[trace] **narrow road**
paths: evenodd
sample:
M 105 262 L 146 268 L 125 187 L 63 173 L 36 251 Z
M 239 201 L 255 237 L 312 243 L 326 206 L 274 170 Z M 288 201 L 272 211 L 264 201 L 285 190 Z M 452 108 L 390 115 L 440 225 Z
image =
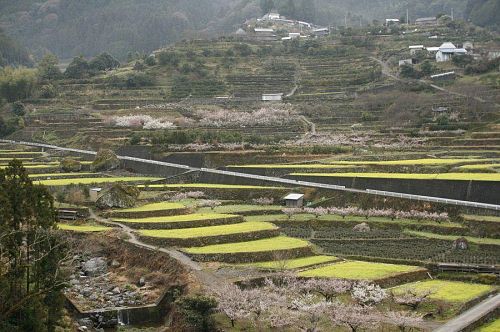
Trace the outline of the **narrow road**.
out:
M 462 331 L 481 319 L 483 317 L 491 313 L 500 307 L 500 294 L 490 297 L 482 302 L 473 307 L 450 321 L 434 331 L 435 332 L 457 332 Z
M 90 209 L 90 218 L 95 220 L 100 223 L 107 224 L 113 226 L 118 226 L 127 234 L 129 238 L 124 240 L 125 241 L 139 247 L 152 251 L 158 251 L 167 254 L 187 268 L 196 276 L 198 280 L 206 289 L 211 290 L 219 288 L 228 282 L 228 281 L 208 271 L 204 270 L 198 263 L 194 261 L 188 256 L 178 250 L 159 247 L 145 243 L 139 240 L 135 234 L 133 229 L 128 226 L 121 223 L 111 221 L 96 215 L 94 211 Z
M 382 60 L 379 59 L 374 57 L 370 57 L 370 58 L 380 64 L 382 68 L 382 74 L 386 76 L 390 77 L 398 81 L 403 81 L 399 77 L 392 73 L 392 72 L 390 69 L 390 68 L 387 63 Z
M 300 116 L 300 118 L 304 123 L 308 125 L 309 129 L 309 132 L 307 133 L 314 135 L 316 134 L 316 124 L 312 122 L 304 116 Z

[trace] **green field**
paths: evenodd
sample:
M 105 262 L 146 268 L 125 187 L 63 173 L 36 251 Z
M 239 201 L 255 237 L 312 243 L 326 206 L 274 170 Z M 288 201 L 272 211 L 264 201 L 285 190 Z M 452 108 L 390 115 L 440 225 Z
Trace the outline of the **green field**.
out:
M 277 227 L 271 223 L 253 222 L 244 222 L 242 223 L 216 226 L 200 227 L 183 229 L 163 230 L 142 230 L 138 232 L 144 236 L 162 238 L 185 239 L 204 237 L 209 237 L 226 235 L 244 233 L 249 233 L 277 229 Z
M 487 285 L 466 283 L 465 282 L 438 280 L 427 280 L 406 284 L 392 288 L 392 291 L 397 294 L 403 292 L 408 289 L 418 292 L 432 291 L 433 293 L 428 297 L 431 299 L 449 302 L 456 302 L 465 303 L 490 292 L 494 290 L 494 286 Z
M 272 238 L 242 242 L 206 246 L 202 247 L 185 248 L 184 251 L 191 254 L 202 254 L 247 253 L 268 251 L 292 249 L 302 248 L 310 246 L 308 242 L 303 240 L 282 236 Z
M 500 164 L 496 163 L 498 164 L 481 164 L 465 165 L 458 167 L 459 169 L 474 170 L 482 170 L 492 168 L 500 168 Z
M 344 263 L 339 263 L 304 271 L 298 274 L 301 276 L 306 277 L 335 278 L 357 280 L 376 280 L 398 275 L 400 274 L 422 270 L 422 267 L 413 266 L 399 265 L 380 263 L 353 261 L 349 261 Z
M 472 215 L 465 215 L 463 216 L 465 220 L 472 220 L 481 221 L 496 222 L 500 222 L 500 217 L 494 216 L 490 216 Z
M 460 237 L 456 235 L 444 235 L 426 232 L 415 231 L 409 230 L 404 231 L 405 234 L 420 237 L 453 241 Z M 500 245 L 500 239 L 484 238 L 472 237 L 468 236 L 464 236 L 469 242 L 479 244 Z
M 52 178 L 50 177 L 57 178 L 55 177 L 61 178 L 75 176 L 83 176 L 81 177 L 90 176 L 97 176 L 100 174 L 94 173 L 42 173 L 38 174 L 29 174 L 28 176 L 31 178 Z
M 31 161 L 35 158 L 27 158 L 29 157 L 23 158 L 25 157 L 21 158 L 6 158 L 0 157 L 0 161 L 9 162 L 13 160 L 27 161 Z
M 233 266 L 240 267 L 249 267 L 263 269 L 297 269 L 330 262 L 337 261 L 339 258 L 332 256 L 312 256 L 308 257 L 278 261 L 261 262 L 245 264 L 238 264 Z
M 166 202 L 158 202 L 160 203 L 156 203 L 148 204 L 138 207 L 126 209 L 118 210 L 120 212 L 140 212 L 157 211 L 166 210 L 181 209 L 186 207 L 182 204 L 178 203 Z
M 402 179 L 421 180 L 445 180 L 468 181 L 500 181 L 500 173 L 450 173 L 430 174 L 408 173 L 351 173 L 292 173 L 289 175 L 297 176 L 320 177 L 347 177 L 370 178 Z
M 209 207 L 200 208 L 198 212 L 211 212 L 211 211 L 219 213 L 241 213 L 255 211 L 281 211 L 283 207 L 275 205 L 248 205 L 242 204 L 240 205 L 225 205 L 219 206 L 213 209 L 213 210 Z
M 82 185 L 86 185 L 106 183 L 129 182 L 138 182 L 155 181 L 162 180 L 162 178 L 142 177 L 111 177 L 107 178 L 86 178 L 66 179 L 44 180 L 37 181 L 36 183 L 47 186 L 65 186 L 74 184 L 75 185 L 81 184 Z
M 332 164 L 338 164 L 361 165 L 368 165 L 389 166 L 393 165 L 398 166 L 411 166 L 416 165 L 420 166 L 429 165 L 451 165 L 461 163 L 472 163 L 492 161 L 497 159 L 471 159 L 459 158 L 455 159 L 439 158 L 423 158 L 421 159 L 400 160 L 380 161 L 331 161 Z
M 164 189 L 173 188 L 179 188 L 200 189 L 244 189 L 267 190 L 283 190 L 288 188 L 278 187 L 255 186 L 247 185 L 236 185 L 214 184 L 192 183 L 190 184 L 170 184 L 148 185 L 139 185 L 138 188 L 161 188 L 159 189 L 166 188 Z
M 0 150 L 0 155 L 42 155 L 45 153 L 41 152 L 37 152 L 21 151 L 11 151 L 1 152 Z
M 221 219 L 234 218 L 239 216 L 237 215 L 228 214 L 210 213 L 196 213 L 194 214 L 181 215 L 173 216 L 155 217 L 143 218 L 129 219 L 125 218 L 121 219 L 114 219 L 114 221 L 128 223 L 171 223 L 184 222 L 195 221 L 210 220 Z
M 61 223 L 59 225 L 58 223 L 58 228 L 65 231 L 82 232 L 84 233 L 89 232 L 100 232 L 109 230 L 113 229 L 110 227 L 91 225 L 72 225 Z
M 479 328 L 478 332 L 496 332 L 500 331 L 500 319 L 496 319 L 496 320 Z
M 257 164 L 255 165 L 231 165 L 227 167 L 232 168 L 245 168 L 268 169 L 332 169 L 351 168 L 354 166 L 348 165 L 344 165 L 322 164 L 267 164 Z

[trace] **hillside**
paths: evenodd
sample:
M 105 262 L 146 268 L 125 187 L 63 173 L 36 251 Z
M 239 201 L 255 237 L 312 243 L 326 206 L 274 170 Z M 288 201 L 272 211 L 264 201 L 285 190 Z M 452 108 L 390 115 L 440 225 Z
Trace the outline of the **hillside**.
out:
M 262 15 L 260 1 L 225 0 L 209 1 L 163 1 L 159 0 L 135 1 L 100 1 L 50 0 L 43 2 L 35 0 L 12 1 L 2 0 L 0 4 L 0 26 L 4 26 L 8 33 L 39 55 L 44 53 L 48 50 L 61 58 L 67 58 L 82 54 L 86 56 L 91 56 L 106 51 L 123 59 L 131 52 L 149 52 L 162 46 L 182 39 L 201 38 L 234 31 L 246 19 Z M 441 12 L 448 13 L 454 8 L 456 17 L 463 17 L 467 0 L 427 0 L 416 3 L 411 1 L 395 0 L 357 1 L 325 0 L 307 1 L 307 6 L 302 0 L 293 1 L 275 1 L 275 7 L 287 15 L 310 20 L 323 25 L 344 25 L 344 20 L 347 15 L 349 25 L 358 26 L 360 21 L 366 25 L 374 19 L 382 20 L 387 17 L 399 17 L 405 14 L 408 7 L 412 19 L 423 16 L 431 16 Z M 294 4 L 293 9 L 289 7 L 290 2 Z
M 27 66 L 32 65 L 32 61 L 30 58 L 28 51 L 14 40 L 10 38 L 0 28 L 0 67 L 8 65 L 23 65 Z

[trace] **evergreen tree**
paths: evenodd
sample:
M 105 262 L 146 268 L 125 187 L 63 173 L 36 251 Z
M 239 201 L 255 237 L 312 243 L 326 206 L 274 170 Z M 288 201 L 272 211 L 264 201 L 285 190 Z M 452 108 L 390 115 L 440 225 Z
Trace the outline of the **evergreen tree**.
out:
M 268 13 L 272 10 L 274 9 L 274 1 L 272 0 L 261 0 L 260 3 L 260 7 L 262 11 L 263 14 L 267 14 Z
M 283 14 L 284 15 L 289 18 L 296 19 L 298 18 L 296 5 L 294 0 L 287 0 L 283 7 L 282 6 L 281 11 Z
M 315 1 L 313 0 L 302 0 L 300 8 L 300 18 L 308 22 L 312 22 L 315 21 L 316 16 L 316 12 Z
M 60 235 L 56 230 L 56 216 L 52 197 L 46 188 L 33 184 L 21 162 L 13 160 L 6 169 L 0 172 L 0 331 L 54 331 L 56 324 L 60 317 L 63 304 L 61 299 L 64 282 L 60 268 L 63 261 L 66 257 L 67 249 Z
M 74 58 L 67 68 L 65 72 L 65 76 L 68 78 L 79 79 L 89 76 L 90 72 L 90 68 L 89 64 L 86 59 L 82 56 L 79 56 Z
M 55 80 L 61 78 L 62 74 L 61 71 L 57 65 L 59 62 L 58 58 L 54 55 L 49 53 L 42 58 L 38 64 L 39 77 L 43 80 Z

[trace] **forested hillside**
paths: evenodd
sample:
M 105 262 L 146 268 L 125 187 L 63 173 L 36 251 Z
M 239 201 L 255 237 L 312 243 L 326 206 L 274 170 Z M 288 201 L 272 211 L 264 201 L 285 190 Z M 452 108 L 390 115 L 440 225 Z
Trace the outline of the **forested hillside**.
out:
M 124 59 L 130 51 L 149 52 L 169 43 L 184 39 L 209 37 L 217 34 L 235 31 L 246 19 L 260 15 L 269 8 L 275 8 L 283 14 L 293 18 L 302 19 L 325 25 L 344 25 L 346 16 L 348 25 L 370 24 L 374 19 L 382 20 L 387 17 L 402 17 L 409 8 L 411 19 L 443 13 L 450 13 L 453 7 L 457 19 L 465 16 L 467 0 L 423 0 L 419 1 L 399 0 L 204 0 L 185 0 L 181 1 L 165 0 L 146 0 L 142 1 L 122 0 L 15 0 L 0 0 L 0 25 L 11 35 L 37 55 L 41 55 L 48 50 L 61 58 L 67 58 L 82 54 L 86 56 L 92 56 L 105 51 Z M 468 7 L 467 15 L 480 24 L 487 25 L 494 21 L 494 10 L 490 10 L 499 0 L 471 1 L 474 5 Z M 476 4 L 485 3 L 482 7 Z
M 0 67 L 8 65 L 31 65 L 32 63 L 29 54 L 25 48 L 21 46 L 15 41 L 10 38 L 0 29 Z
M 500 12 L 500 0 L 471 0 L 468 4 L 465 13 L 465 17 L 470 20 L 475 24 L 481 26 L 489 27 L 496 30 L 500 30 L 500 22 L 498 16 Z

